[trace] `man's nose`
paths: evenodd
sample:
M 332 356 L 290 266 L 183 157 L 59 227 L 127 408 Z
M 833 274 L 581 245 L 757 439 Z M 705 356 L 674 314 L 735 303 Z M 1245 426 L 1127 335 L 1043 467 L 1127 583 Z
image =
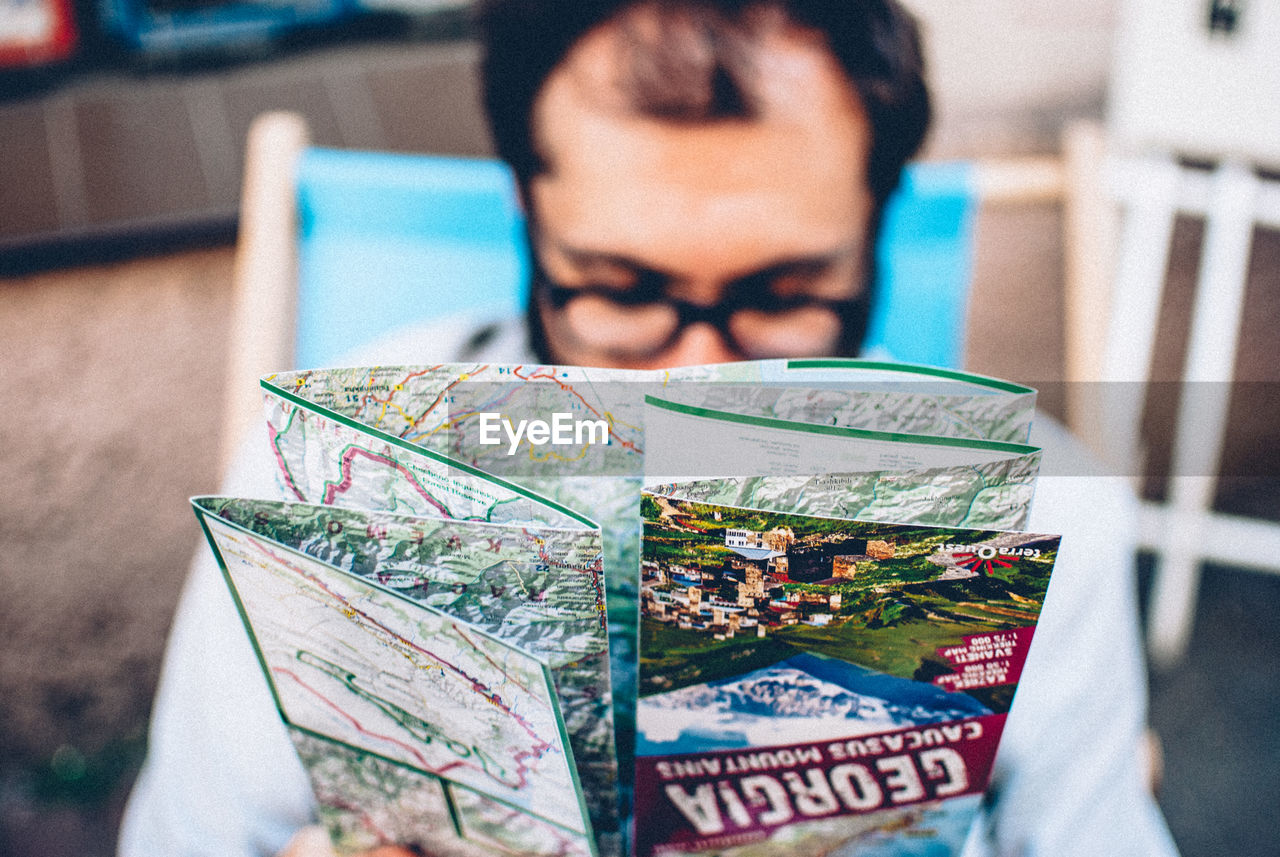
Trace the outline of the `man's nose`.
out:
M 672 347 L 660 356 L 660 363 L 667 367 L 736 361 L 744 359 L 743 355 L 737 351 L 721 332 L 712 325 L 704 322 L 695 322 L 684 329 Z

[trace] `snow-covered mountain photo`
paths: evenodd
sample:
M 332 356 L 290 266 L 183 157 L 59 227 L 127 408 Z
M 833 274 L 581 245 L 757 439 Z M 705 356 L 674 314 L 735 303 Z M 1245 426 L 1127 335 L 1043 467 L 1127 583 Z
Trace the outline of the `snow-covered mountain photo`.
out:
M 637 754 L 662 755 L 775 746 L 854 737 L 932 723 L 989 714 L 990 710 L 969 695 L 948 692 L 930 684 L 892 676 L 832 658 L 804 652 L 765 668 L 732 677 L 641 698 L 637 713 Z

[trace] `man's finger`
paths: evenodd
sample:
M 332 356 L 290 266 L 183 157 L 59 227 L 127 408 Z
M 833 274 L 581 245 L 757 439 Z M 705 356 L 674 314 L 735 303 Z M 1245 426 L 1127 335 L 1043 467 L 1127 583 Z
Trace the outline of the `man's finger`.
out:
M 309 826 L 298 831 L 278 857 L 337 857 L 326 829 L 319 826 Z M 415 853 L 397 846 L 384 845 L 364 853 L 358 857 L 416 857 Z
M 277 857 L 336 857 L 327 831 L 319 826 L 311 826 L 299 830 Z

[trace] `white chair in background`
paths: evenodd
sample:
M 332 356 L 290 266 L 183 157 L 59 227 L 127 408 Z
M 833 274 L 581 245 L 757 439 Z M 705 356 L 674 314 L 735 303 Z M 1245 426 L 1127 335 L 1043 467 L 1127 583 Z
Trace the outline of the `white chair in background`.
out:
M 1280 4 L 1193 0 L 1125 0 L 1121 3 L 1107 130 L 1082 126 L 1067 136 L 1068 184 L 1082 189 L 1068 196 L 1068 380 L 1074 382 L 1069 402 L 1072 427 L 1126 473 L 1144 472 L 1138 431 L 1150 375 L 1175 220 L 1180 216 L 1203 219 L 1205 227 L 1172 445 L 1167 501 L 1143 504 L 1141 540 L 1157 557 L 1148 620 L 1148 640 L 1154 662 L 1167 665 L 1182 657 L 1192 630 L 1203 562 L 1211 561 L 1280 572 L 1280 524 L 1223 514 L 1213 510 L 1235 376 L 1252 238 L 1257 227 L 1280 229 L 1280 182 L 1262 177 L 1254 165 L 1280 165 L 1280 58 L 1273 49 L 1280 35 Z M 1178 155 L 1217 165 L 1211 169 L 1184 164 Z
M 1212 509 L 1228 427 L 1228 411 L 1234 381 L 1251 245 L 1256 226 L 1280 229 L 1280 182 L 1263 179 L 1240 163 L 1227 162 L 1210 171 L 1183 166 L 1170 158 L 1116 158 L 1107 163 L 1103 181 L 1123 212 L 1124 224 L 1119 242 L 1114 289 L 1099 379 L 1115 387 L 1114 401 L 1129 401 L 1128 433 L 1118 444 L 1132 462 L 1141 403 L 1154 353 L 1155 337 L 1174 222 L 1179 215 L 1204 218 L 1205 230 L 1172 445 L 1167 502 L 1142 504 L 1141 541 L 1158 556 L 1150 603 L 1148 637 L 1153 659 L 1162 664 L 1177 660 L 1185 650 L 1193 624 L 1202 564 L 1206 561 L 1280 571 L 1280 524 L 1224 514 Z

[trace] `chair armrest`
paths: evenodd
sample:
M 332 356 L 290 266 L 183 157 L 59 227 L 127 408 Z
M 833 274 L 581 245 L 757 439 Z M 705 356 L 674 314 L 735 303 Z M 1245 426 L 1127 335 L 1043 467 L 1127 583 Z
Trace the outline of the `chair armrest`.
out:
M 293 365 L 297 278 L 296 166 L 300 155 L 310 140 L 305 118 L 292 112 L 269 112 L 256 117 L 248 132 L 233 279 L 233 296 L 229 323 L 226 386 L 224 393 L 220 461 L 224 470 L 245 434 L 261 417 L 261 400 L 257 380 L 267 372 L 289 368 Z

